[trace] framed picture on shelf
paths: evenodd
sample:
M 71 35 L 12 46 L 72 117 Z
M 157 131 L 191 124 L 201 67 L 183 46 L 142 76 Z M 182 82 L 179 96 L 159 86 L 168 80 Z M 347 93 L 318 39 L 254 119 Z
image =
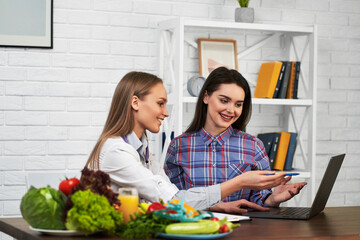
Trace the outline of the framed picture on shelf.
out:
M 237 53 L 237 49 L 236 40 L 226 39 L 212 39 L 198 38 L 199 64 L 199 71 L 200 75 L 206 78 L 213 70 L 217 68 L 222 66 L 226 67 L 230 69 L 234 69 L 238 70 Z
M 53 0 L 0 0 L 0 47 L 11 47 L 34 48 L 53 48 Z

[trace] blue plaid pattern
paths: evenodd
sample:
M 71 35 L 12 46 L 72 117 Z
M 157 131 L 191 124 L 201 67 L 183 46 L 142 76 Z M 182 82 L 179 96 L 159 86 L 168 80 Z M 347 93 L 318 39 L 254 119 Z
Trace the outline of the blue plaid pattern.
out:
M 170 144 L 165 161 L 164 170 L 170 179 L 180 190 L 184 190 L 195 187 L 203 187 L 221 183 L 247 171 L 256 170 L 270 170 L 268 157 L 266 153 L 262 142 L 257 138 L 241 131 L 229 127 L 226 131 L 215 137 L 210 135 L 203 129 L 197 132 L 183 134 L 175 138 Z M 263 199 L 272 192 L 269 190 L 256 191 L 247 189 L 243 189 L 223 199 L 223 201 L 233 201 L 241 199 L 245 199 L 263 206 Z

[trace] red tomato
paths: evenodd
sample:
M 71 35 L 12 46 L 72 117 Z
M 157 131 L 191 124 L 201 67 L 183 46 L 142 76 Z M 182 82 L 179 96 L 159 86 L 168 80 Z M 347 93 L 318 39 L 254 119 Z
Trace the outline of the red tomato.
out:
M 221 229 L 219 229 L 221 233 L 224 233 L 229 232 L 229 227 L 225 224 L 224 224 L 219 228 Z
M 66 179 L 60 182 L 59 186 L 59 190 L 64 193 L 64 194 L 68 196 L 71 192 L 72 188 L 76 186 L 76 185 L 80 183 L 80 180 L 76 178 L 69 178 L 71 179 Z
M 211 217 L 213 218 L 210 218 L 210 220 L 215 221 L 219 221 L 219 218 L 215 217 Z

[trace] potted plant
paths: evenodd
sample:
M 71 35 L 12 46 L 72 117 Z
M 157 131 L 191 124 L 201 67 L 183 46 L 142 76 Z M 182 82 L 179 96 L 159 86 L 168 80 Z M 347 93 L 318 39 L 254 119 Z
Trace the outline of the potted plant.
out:
M 237 0 L 240 6 L 240 8 L 236 8 L 235 11 L 235 20 L 236 22 L 240 22 L 253 23 L 254 21 L 254 9 L 248 7 L 250 0 Z

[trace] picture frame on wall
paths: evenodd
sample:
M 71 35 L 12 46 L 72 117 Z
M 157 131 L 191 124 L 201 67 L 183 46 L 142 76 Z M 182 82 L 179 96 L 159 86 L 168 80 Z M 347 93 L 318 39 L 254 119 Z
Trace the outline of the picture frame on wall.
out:
M 199 63 L 199 71 L 200 75 L 206 78 L 213 70 L 221 66 L 227 67 L 229 69 L 233 69 L 238 70 L 237 51 L 237 47 L 236 40 L 228 39 L 215 39 L 199 38 L 198 41 Z
M 0 0 L 0 47 L 11 47 L 34 48 L 53 48 L 53 0 Z

